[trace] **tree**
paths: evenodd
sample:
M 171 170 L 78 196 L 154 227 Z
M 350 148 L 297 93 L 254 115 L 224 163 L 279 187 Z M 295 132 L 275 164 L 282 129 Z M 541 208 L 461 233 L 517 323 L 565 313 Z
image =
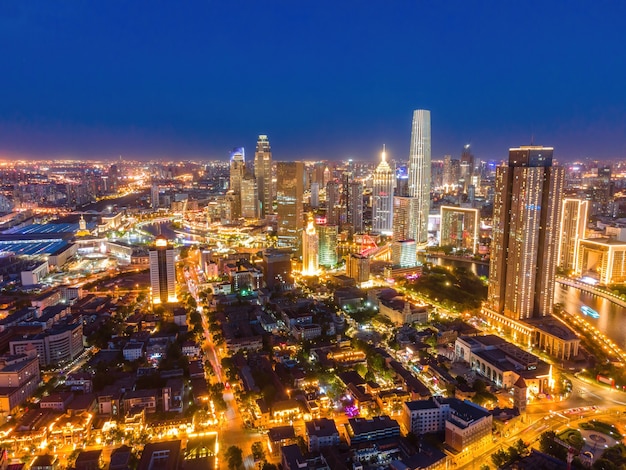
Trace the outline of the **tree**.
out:
M 547 454 L 555 457 L 561 460 L 565 460 L 567 456 L 567 450 L 563 446 L 556 442 L 556 433 L 553 431 L 548 431 L 541 434 L 539 441 L 539 447 L 540 451 Z
M 491 456 L 493 462 L 496 467 L 499 468 L 503 467 L 509 460 L 509 454 L 506 450 L 500 449 Z
M 225 454 L 228 465 L 229 470 L 235 470 L 239 468 L 243 463 L 243 453 L 242 449 L 236 446 L 231 446 L 226 450 Z
M 254 442 L 251 447 L 253 457 L 255 461 L 265 460 L 265 453 L 262 442 Z

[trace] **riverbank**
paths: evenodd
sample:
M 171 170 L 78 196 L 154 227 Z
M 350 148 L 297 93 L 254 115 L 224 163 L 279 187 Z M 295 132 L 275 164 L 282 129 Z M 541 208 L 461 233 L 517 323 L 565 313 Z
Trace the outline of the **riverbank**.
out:
M 565 285 L 576 288 L 581 290 L 606 299 L 622 307 L 626 308 L 626 302 L 620 297 L 610 292 L 603 289 L 600 289 L 585 283 L 561 276 L 556 276 L 556 282 Z

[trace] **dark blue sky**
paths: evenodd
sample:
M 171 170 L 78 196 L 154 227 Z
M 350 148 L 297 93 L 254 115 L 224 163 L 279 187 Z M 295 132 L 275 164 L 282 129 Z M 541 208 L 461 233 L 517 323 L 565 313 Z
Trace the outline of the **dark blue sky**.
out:
M 245 145 L 251 153 L 258 133 L 268 133 L 276 159 L 321 158 L 374 159 L 384 142 L 393 158 L 405 158 L 408 154 L 412 109 L 431 109 L 433 158 L 449 153 L 458 155 L 463 144 L 469 141 L 480 158 L 502 158 L 509 147 L 531 142 L 555 146 L 557 158 L 626 158 L 626 2 L 466 1 L 259 1 L 39 1 L 3 0 L 0 4 L 0 156 L 98 158 L 195 158 L 226 158 L 229 148 Z

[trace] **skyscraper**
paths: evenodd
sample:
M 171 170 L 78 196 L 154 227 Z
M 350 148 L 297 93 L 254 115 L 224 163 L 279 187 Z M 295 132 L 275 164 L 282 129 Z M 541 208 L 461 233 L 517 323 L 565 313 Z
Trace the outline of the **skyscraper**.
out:
M 417 244 L 425 244 L 428 240 L 428 216 L 430 208 L 431 174 L 431 136 L 430 111 L 426 110 L 415 110 L 413 114 L 411 141 L 408 172 L 409 182 L 409 196 L 417 198 L 418 202 L 414 215 L 415 220 L 416 232 L 413 237 Z
M 306 227 L 303 231 L 302 236 L 302 276 L 314 276 L 318 274 L 319 268 L 319 240 L 317 231 L 313 220 L 310 216 Z
M 326 186 L 326 220 L 329 225 L 339 225 L 340 205 L 340 189 L 338 181 L 329 181 Z
M 363 214 L 364 210 L 363 197 L 363 183 L 359 181 L 353 181 L 349 183 L 348 210 L 348 222 L 352 227 L 355 233 L 359 233 L 363 232 Z
M 304 183 L 304 166 L 303 162 L 277 162 L 277 201 L 278 223 L 278 241 L 280 246 L 296 246 L 299 240 L 300 232 L 303 227 L 303 205 Z
M 260 206 L 259 196 L 256 178 L 251 174 L 246 172 L 241 184 L 241 207 L 242 217 L 249 219 L 255 219 L 259 218 L 259 204 Z
M 587 222 L 589 207 L 589 202 L 585 200 L 569 198 L 564 198 L 561 219 L 558 261 L 558 266 L 562 269 L 567 270 L 571 270 L 575 269 L 578 257 L 579 240 L 584 239 Z
M 150 275 L 152 294 L 152 300 L 154 304 L 168 303 L 177 302 L 175 286 L 176 282 L 175 261 L 175 251 L 168 243 L 166 237 L 158 236 L 155 242 L 155 246 L 149 250 L 150 271 Z
M 255 153 L 254 168 L 254 172 L 257 183 L 258 191 L 258 195 L 260 202 L 260 216 L 263 217 L 272 212 L 273 202 L 272 179 L 272 154 L 270 144 L 267 135 L 259 135 Z
M 555 280 L 555 272 L 558 260 L 558 248 L 560 216 L 564 178 L 563 168 L 552 166 L 553 149 L 539 146 L 526 146 L 509 150 L 509 163 L 496 169 L 492 243 L 488 296 L 489 309 L 497 314 L 516 321 L 552 314 Z
M 338 225 L 318 225 L 319 243 L 319 264 L 326 267 L 331 267 L 337 264 L 337 249 L 338 229 Z
M 159 207 L 159 200 L 160 192 L 158 184 L 156 182 L 152 182 L 151 189 L 151 206 L 153 210 L 157 210 Z
M 230 155 L 230 190 L 234 196 L 234 201 L 235 203 L 233 208 L 232 219 L 236 219 L 241 217 L 241 187 L 245 172 L 245 151 L 243 147 L 233 149 Z
M 386 160 L 386 152 L 384 146 L 380 162 L 373 174 L 372 189 L 372 232 L 390 235 L 393 233 L 393 196 L 395 175 L 393 171 Z
M 393 240 L 396 241 L 413 239 L 412 237 L 416 231 L 415 223 L 417 222 L 413 216 L 417 208 L 418 201 L 417 198 L 393 196 Z

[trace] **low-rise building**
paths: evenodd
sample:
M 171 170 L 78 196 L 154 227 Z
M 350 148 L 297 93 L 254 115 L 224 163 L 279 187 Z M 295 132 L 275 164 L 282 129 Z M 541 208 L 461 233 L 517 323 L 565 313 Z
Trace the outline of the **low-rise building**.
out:
M 332 447 L 340 444 L 339 433 L 335 424 L 334 420 L 323 418 L 305 422 L 306 439 L 308 450 L 311 452 L 316 452 L 325 447 Z
M 19 355 L 6 356 L 0 357 L 0 415 L 6 415 L 11 414 L 23 403 L 33 395 L 39 385 L 40 377 L 40 371 L 38 361 L 36 357 L 32 355 L 18 354 Z
M 347 424 L 345 424 L 347 441 L 350 446 L 365 442 L 384 439 L 392 437 L 396 437 L 400 435 L 400 426 L 398 422 L 385 415 L 381 415 L 370 419 L 358 418 L 351 418 Z

